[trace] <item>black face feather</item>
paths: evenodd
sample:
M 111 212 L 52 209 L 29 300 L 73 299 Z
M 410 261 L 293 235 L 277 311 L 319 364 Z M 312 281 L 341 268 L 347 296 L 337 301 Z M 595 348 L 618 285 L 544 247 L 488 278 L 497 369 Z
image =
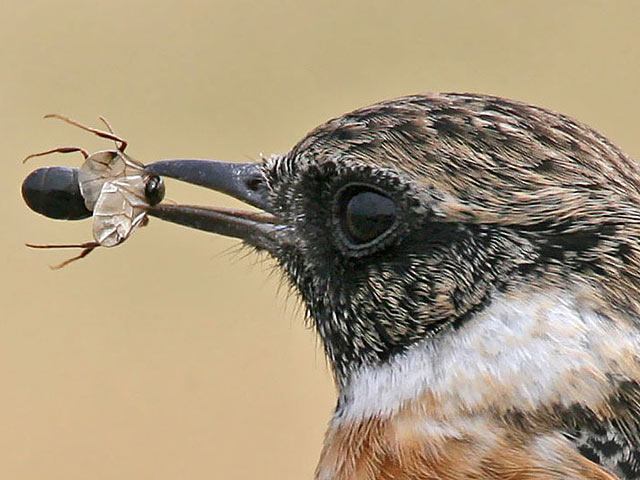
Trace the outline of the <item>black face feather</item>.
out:
M 484 306 L 495 292 L 503 290 L 528 265 L 537 265 L 539 253 L 527 239 L 502 227 L 450 221 L 439 214 L 437 206 L 443 197 L 433 188 L 424 188 L 406 175 L 392 170 L 345 162 L 327 162 L 302 168 L 280 168 L 289 159 L 281 159 L 265 171 L 272 191 L 271 204 L 287 228 L 281 234 L 287 238 L 272 252 L 302 295 L 334 366 L 339 380 L 344 381 L 350 372 L 365 364 L 378 364 L 445 328 L 455 328 Z M 372 237 L 357 245 L 348 236 L 344 194 L 351 189 L 360 192 L 372 192 L 394 205 L 384 207 L 385 216 L 392 210 L 394 218 L 385 218 L 383 229 L 376 220 L 371 222 Z

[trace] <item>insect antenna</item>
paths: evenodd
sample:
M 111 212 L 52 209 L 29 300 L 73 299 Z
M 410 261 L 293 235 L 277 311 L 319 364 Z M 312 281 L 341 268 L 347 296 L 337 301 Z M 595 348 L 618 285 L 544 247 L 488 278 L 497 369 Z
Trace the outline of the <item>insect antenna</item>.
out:
M 103 116 L 99 116 L 99 119 L 104 123 L 108 130 L 112 135 L 116 135 L 109 121 Z M 114 142 L 115 145 L 118 150 L 123 151 L 120 145 L 115 141 Z
M 43 249 L 70 248 L 81 248 L 83 249 L 81 253 L 73 257 L 66 260 L 58 265 L 50 266 L 51 270 L 56 270 L 60 269 L 77 260 L 79 260 L 85 257 L 98 247 L 101 245 L 97 242 L 87 242 L 80 244 L 69 244 L 53 245 L 45 244 L 47 245 L 32 244 L 26 243 L 25 245 L 30 248 Z
M 61 114 L 48 114 L 44 116 L 45 119 L 52 118 L 58 119 L 94 134 L 102 138 L 113 140 L 116 144 L 117 149 L 122 152 L 127 148 L 128 143 L 123 139 L 114 134 L 109 123 L 104 120 L 110 132 L 108 132 L 87 126 Z
M 115 135 L 115 133 L 109 121 L 103 116 L 99 116 L 99 119 L 104 123 L 108 130 L 111 134 Z

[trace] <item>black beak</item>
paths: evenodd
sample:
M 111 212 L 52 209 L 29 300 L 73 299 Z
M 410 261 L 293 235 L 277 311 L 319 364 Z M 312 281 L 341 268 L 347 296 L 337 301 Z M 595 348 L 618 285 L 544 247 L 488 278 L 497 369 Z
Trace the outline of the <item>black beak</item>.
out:
M 260 208 L 263 212 L 252 212 L 223 208 L 182 205 L 161 204 L 148 208 L 148 214 L 163 220 L 214 233 L 242 239 L 254 246 L 268 249 L 273 244 L 278 227 L 277 217 L 269 213 L 270 209 L 267 197 L 267 192 L 260 166 L 254 163 L 234 163 L 206 160 L 178 159 L 174 160 L 163 160 L 146 165 L 146 170 L 160 176 L 173 178 L 230 195 L 253 206 Z

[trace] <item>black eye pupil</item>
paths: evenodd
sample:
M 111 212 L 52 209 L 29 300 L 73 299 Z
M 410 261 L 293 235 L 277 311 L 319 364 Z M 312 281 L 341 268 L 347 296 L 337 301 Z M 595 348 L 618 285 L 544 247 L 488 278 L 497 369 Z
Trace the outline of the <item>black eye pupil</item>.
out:
M 145 196 L 150 205 L 154 206 L 161 202 L 164 197 L 165 193 L 165 189 L 163 180 L 159 176 L 153 175 L 149 177 L 149 178 L 145 186 Z
M 379 192 L 368 190 L 354 192 L 349 196 L 345 206 L 343 216 L 344 228 L 350 240 L 356 244 L 365 244 L 371 242 L 386 232 L 394 225 L 396 216 L 396 206 L 393 200 L 385 195 Z

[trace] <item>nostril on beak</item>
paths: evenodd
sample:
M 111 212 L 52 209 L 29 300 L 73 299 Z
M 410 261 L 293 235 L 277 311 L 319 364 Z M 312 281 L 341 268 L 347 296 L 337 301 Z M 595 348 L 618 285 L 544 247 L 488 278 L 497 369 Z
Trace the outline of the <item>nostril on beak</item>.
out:
M 264 188 L 264 184 L 262 179 L 257 177 L 253 177 L 255 178 L 250 178 L 246 180 L 246 187 L 250 190 L 254 192 L 258 192 L 258 191 L 263 189 Z

